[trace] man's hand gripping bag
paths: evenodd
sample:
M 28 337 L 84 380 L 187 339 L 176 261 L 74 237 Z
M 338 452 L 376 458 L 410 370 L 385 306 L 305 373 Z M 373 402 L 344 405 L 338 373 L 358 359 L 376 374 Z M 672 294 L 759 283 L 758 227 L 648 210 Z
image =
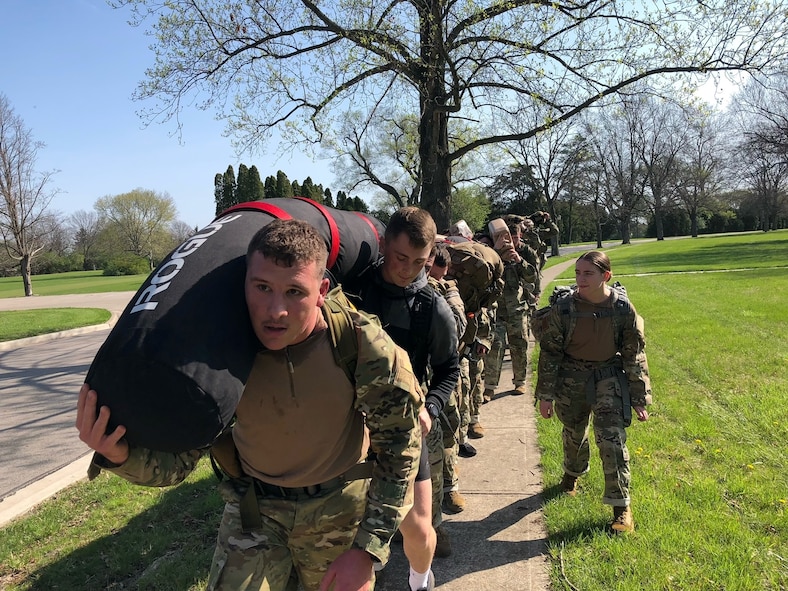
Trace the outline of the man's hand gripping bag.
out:
M 378 257 L 378 238 L 385 228 L 378 220 L 362 214 L 333 209 L 307 199 L 293 198 L 244 203 L 230 208 L 171 252 L 148 278 L 133 297 L 95 357 L 85 380 L 98 394 L 98 403 L 111 409 L 110 431 L 118 425 L 126 426 L 128 443 L 155 450 L 177 452 L 207 447 L 231 420 L 260 345 L 252 330 L 244 298 L 245 255 L 248 243 L 257 231 L 274 219 L 300 219 L 310 222 L 326 240 L 329 252 L 328 267 L 336 282 L 358 273 Z

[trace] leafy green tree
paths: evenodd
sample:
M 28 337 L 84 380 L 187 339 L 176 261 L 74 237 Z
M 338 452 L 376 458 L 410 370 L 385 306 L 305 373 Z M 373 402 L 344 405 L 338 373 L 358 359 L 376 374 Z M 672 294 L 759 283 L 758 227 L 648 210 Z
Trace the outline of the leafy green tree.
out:
M 260 200 L 264 198 L 265 193 L 264 186 L 260 178 L 259 172 L 255 165 L 248 167 L 244 164 L 239 165 L 236 195 L 235 199 L 236 203 L 242 203 Z
M 215 209 L 216 216 L 224 209 L 222 206 L 224 202 L 224 187 L 223 176 L 221 173 L 217 173 L 214 178 L 214 197 L 216 206 Z
M 265 180 L 264 187 L 264 198 L 268 199 L 277 197 L 276 192 L 277 184 L 275 176 L 267 176 Z
M 166 194 L 159 194 L 151 190 L 138 188 L 131 192 L 114 196 L 107 196 L 97 200 L 95 208 L 99 215 L 106 219 L 111 230 L 116 233 L 123 250 L 147 259 L 151 270 L 153 270 L 155 260 L 168 252 L 171 241 L 169 229 L 176 216 L 176 209 L 172 198 Z
M 297 196 L 302 197 L 304 196 L 300 185 L 297 180 L 293 180 L 291 184 L 291 190 L 292 196 Z
M 275 197 L 280 198 L 288 198 L 293 197 L 292 185 L 287 176 L 283 171 L 279 170 L 276 175 L 276 188 Z
M 228 208 L 237 203 L 236 196 L 237 184 L 234 169 L 230 164 L 222 177 L 221 182 L 221 191 L 217 186 L 219 178 L 215 178 L 215 183 L 216 211 L 216 216 Z
M 332 195 L 330 188 L 326 188 L 324 191 L 323 198 L 323 203 L 329 207 L 333 207 L 334 205 Z
M 176 117 L 187 96 L 201 92 L 206 107 L 215 106 L 242 149 L 262 145 L 276 127 L 287 142 L 319 142 L 336 133 L 335 120 L 350 105 L 373 125 L 391 111 L 410 114 L 418 118 L 418 153 L 423 176 L 418 203 L 432 213 L 440 227 L 448 224 L 453 164 L 483 146 L 529 138 L 572 117 L 645 77 L 718 71 L 780 69 L 786 56 L 784 32 L 788 27 L 786 0 L 680 0 L 662 3 L 591 1 L 586 2 L 480 1 L 429 0 L 408 2 L 287 0 L 161 2 L 157 0 L 115 0 L 115 5 L 132 7 L 135 24 L 153 16 L 156 60 L 135 96 L 140 99 L 157 99 L 149 118 Z M 494 123 L 507 114 L 546 104 L 554 106 L 555 115 L 534 126 L 503 135 Z M 451 119 L 474 121 L 478 131 L 467 143 L 451 147 Z
M 540 209 L 543 204 L 543 195 L 531 165 L 519 163 L 511 165 L 507 170 L 497 176 L 488 188 L 491 205 L 490 217 L 498 217 L 509 213 L 521 215 L 526 215 Z
M 323 202 L 323 193 L 322 186 L 314 185 L 314 182 L 309 175 L 303 182 L 301 186 L 302 196 L 303 196 L 318 202 Z
M 451 199 L 453 221 L 457 221 L 463 219 L 473 231 L 481 230 L 491 211 L 491 205 L 489 200 L 482 190 L 474 186 L 467 186 L 455 189 Z

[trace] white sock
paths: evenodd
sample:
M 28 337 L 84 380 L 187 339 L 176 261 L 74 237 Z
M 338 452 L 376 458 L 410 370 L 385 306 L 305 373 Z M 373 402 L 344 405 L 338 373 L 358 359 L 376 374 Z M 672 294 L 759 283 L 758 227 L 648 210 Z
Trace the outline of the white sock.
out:
M 428 587 L 430 568 L 424 573 L 417 573 L 412 567 L 408 570 L 410 571 L 409 578 L 409 584 L 412 591 L 417 591 L 420 589 L 424 589 Z

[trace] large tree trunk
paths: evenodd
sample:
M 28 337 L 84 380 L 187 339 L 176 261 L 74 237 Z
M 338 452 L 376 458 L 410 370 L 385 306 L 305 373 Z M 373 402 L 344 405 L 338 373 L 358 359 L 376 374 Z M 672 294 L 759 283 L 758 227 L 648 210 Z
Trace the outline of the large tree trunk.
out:
M 664 231 L 663 216 L 662 199 L 660 194 L 654 194 L 654 217 L 655 221 L 656 237 L 658 241 L 664 240 Z
M 630 215 L 626 215 L 621 218 L 620 224 L 620 228 L 622 239 L 622 244 L 631 244 Z
M 20 263 L 20 267 L 23 283 L 25 296 L 28 297 L 33 295 L 31 275 L 31 258 L 29 254 L 26 254 L 22 256 Z
M 449 157 L 448 129 L 449 112 L 457 106 L 447 106 L 447 96 L 444 78 L 445 74 L 445 59 L 439 50 L 444 38 L 442 30 L 441 0 L 428 0 L 420 11 L 421 55 L 425 70 L 420 95 L 421 114 L 419 128 L 419 152 L 423 176 L 420 204 L 432 215 L 439 230 L 448 228 L 450 224 L 451 167 L 452 163 Z
M 698 214 L 696 208 L 692 208 L 690 213 L 691 225 L 691 237 L 698 237 Z

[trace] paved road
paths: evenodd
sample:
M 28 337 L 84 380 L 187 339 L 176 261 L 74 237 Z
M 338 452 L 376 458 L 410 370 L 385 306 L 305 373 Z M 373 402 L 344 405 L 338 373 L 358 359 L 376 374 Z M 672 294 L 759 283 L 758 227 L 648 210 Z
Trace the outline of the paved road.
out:
M 77 439 L 74 423 L 77 393 L 95 353 L 106 338 L 109 329 L 98 332 L 56 340 L 7 351 L 0 352 L 0 447 L 3 451 L 0 461 L 0 500 L 35 480 L 69 464 L 87 452 L 87 447 Z
M 87 453 L 88 449 L 78 440 L 73 425 L 78 390 L 97 351 L 110 332 L 107 324 L 73 332 L 49 335 L 0 344 L 0 451 L 0 499 L 4 499 L 26 485 L 52 473 Z M 112 324 L 126 305 L 134 292 L 69 296 L 40 296 L 0 299 L 0 311 L 60 307 L 95 307 L 108 309 L 113 315 Z

